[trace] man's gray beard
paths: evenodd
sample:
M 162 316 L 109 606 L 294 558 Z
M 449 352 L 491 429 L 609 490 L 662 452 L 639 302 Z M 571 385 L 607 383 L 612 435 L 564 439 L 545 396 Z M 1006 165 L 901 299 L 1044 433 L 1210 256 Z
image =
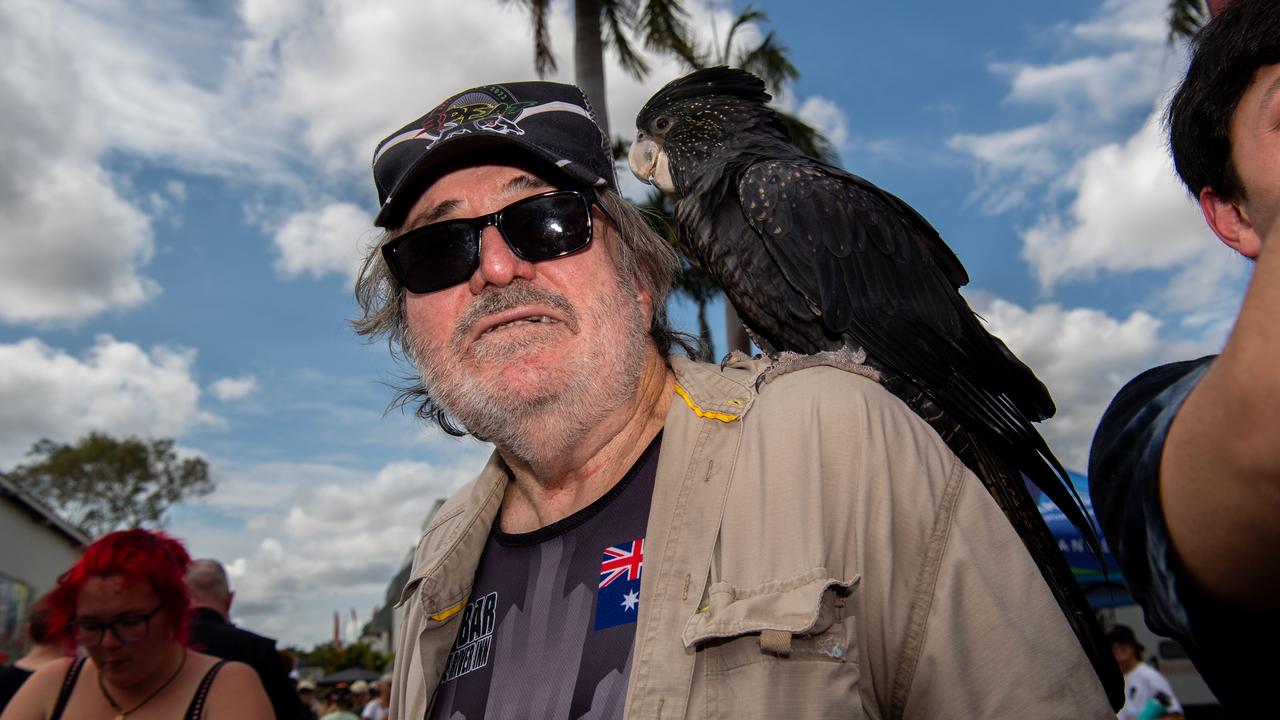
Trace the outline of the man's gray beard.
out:
M 459 421 L 476 438 L 494 443 L 503 452 L 536 466 L 566 454 L 595 425 L 636 391 L 649 341 L 632 281 L 619 277 L 619 286 L 608 302 L 586 310 L 593 321 L 590 325 L 606 331 L 592 353 L 568 358 L 551 372 L 560 375 L 548 381 L 563 387 L 555 393 L 513 399 L 501 385 L 501 377 L 488 380 L 465 376 L 448 367 L 448 350 L 411 337 L 412 356 L 433 403 Z M 487 290 L 460 317 L 452 337 L 452 348 L 461 347 L 473 325 L 488 315 L 525 305 L 540 304 L 557 309 L 572 332 L 578 332 L 582 325 L 576 308 L 563 296 L 519 280 L 505 288 Z M 482 362 L 493 361 L 543 341 L 535 337 L 504 346 L 485 347 L 474 351 L 473 358 Z

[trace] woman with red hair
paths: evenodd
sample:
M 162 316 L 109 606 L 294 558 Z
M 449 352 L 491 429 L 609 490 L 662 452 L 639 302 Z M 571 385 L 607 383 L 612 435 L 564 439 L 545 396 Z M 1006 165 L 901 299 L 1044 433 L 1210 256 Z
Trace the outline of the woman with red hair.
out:
M 271 706 L 254 670 L 243 663 L 227 662 L 185 647 L 189 597 L 184 577 L 191 558 L 180 542 L 160 532 L 136 529 L 110 533 L 89 546 L 80 561 L 62 576 L 47 598 L 51 626 L 64 629 L 68 651 L 79 645 L 88 656 L 51 663 L 35 673 L 13 698 L 0 720 L 114 719 L 119 720 L 254 720 L 271 718 Z

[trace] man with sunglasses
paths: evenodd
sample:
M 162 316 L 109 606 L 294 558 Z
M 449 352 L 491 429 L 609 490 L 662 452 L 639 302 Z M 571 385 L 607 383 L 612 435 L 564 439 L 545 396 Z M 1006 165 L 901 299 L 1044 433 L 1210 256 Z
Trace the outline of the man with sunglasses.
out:
M 920 419 L 872 380 L 823 365 L 759 381 L 771 362 L 742 358 L 706 366 L 671 351 L 684 344 L 668 325 L 664 306 L 677 263 L 671 248 L 618 193 L 612 156 L 584 95 L 575 87 L 539 81 L 480 86 L 451 97 L 379 144 L 372 164 L 381 207 L 375 223 L 387 231 L 366 257 L 356 288 L 360 334 L 386 337 L 421 377 L 399 397 L 455 435 L 469 433 L 496 446 L 487 468 L 436 512 L 420 543 L 402 599 L 391 707 L 399 718 L 568 717 L 1102 717 L 1112 715 L 1089 663 L 1023 546 L 979 482 Z

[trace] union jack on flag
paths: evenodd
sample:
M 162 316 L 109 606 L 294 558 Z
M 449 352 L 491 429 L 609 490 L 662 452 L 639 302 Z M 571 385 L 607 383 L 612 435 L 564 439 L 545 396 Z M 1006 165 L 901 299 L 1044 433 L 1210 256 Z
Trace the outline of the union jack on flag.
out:
M 644 538 L 606 548 L 603 551 L 596 601 L 594 629 L 598 631 L 623 625 L 634 623 L 638 615 L 638 610 L 643 558 Z
M 608 586 L 621 576 L 625 575 L 627 581 L 635 581 L 640 579 L 643 563 L 643 550 L 644 538 L 604 549 L 601 567 L 601 577 L 599 588 L 604 588 Z

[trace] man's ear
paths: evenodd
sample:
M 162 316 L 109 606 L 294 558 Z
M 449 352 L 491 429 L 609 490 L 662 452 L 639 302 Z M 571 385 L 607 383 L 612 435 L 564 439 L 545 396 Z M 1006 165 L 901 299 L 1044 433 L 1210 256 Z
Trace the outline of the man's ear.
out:
M 225 614 L 230 618 L 230 609 L 234 599 L 235 591 L 229 591 L 227 597 L 227 601 L 225 610 Z
M 1200 191 L 1199 202 L 1205 221 L 1223 243 L 1247 258 L 1256 259 L 1261 249 L 1261 239 L 1249 219 L 1248 214 L 1241 200 L 1227 200 L 1215 193 L 1211 187 L 1205 187 Z

